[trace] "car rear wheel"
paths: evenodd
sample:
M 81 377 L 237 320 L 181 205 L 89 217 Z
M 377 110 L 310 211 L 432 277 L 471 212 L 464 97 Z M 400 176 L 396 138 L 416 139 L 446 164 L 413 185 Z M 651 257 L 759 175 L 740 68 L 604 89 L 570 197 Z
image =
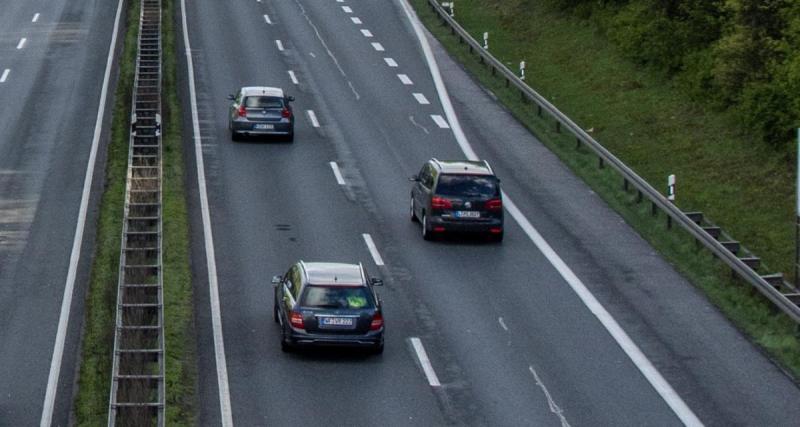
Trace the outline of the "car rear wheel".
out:
M 384 345 L 385 344 L 381 343 L 376 345 L 371 349 L 372 354 L 376 355 L 380 355 L 383 354 L 384 349 Z
M 282 351 L 287 353 L 292 351 L 292 348 L 286 337 L 285 333 L 282 328 L 281 337 L 281 349 Z
M 504 233 L 502 231 L 501 233 L 493 234 L 489 234 L 488 239 L 489 237 L 489 241 L 497 243 L 501 243 L 502 242 L 504 237 Z
M 241 139 L 241 135 L 237 132 L 233 131 L 231 131 L 231 140 L 234 141 L 238 141 Z
M 279 323 L 279 314 L 277 306 L 274 306 L 273 313 L 273 318 L 275 323 Z
M 286 137 L 286 141 L 289 142 L 293 142 L 294 140 L 294 131 L 291 131 Z
M 412 196 L 410 203 L 410 218 L 412 222 L 419 222 L 419 220 L 416 215 L 415 210 L 414 200 Z
M 432 234 L 428 227 L 426 214 L 423 212 L 421 221 L 422 223 L 422 236 L 424 240 L 431 240 L 432 236 Z

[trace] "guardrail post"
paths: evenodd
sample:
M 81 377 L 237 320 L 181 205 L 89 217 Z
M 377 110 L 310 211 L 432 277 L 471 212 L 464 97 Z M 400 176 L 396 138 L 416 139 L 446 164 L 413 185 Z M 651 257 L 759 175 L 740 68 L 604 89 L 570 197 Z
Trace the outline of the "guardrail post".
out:
M 559 133 L 561 132 L 561 122 L 557 120 L 556 123 L 556 132 Z
M 537 114 L 541 119 L 542 115 L 542 109 L 541 105 L 537 104 Z
M 602 157 L 598 157 L 598 165 L 599 169 L 603 169 L 604 167 L 604 161 Z
M 577 138 L 576 136 L 576 150 L 580 148 L 581 146 L 581 142 L 580 138 Z
M 625 191 L 626 193 L 629 189 L 629 180 L 628 182 L 627 178 L 623 178 L 623 188 Z
M 637 201 L 636 199 L 637 204 L 642 202 L 643 198 L 643 194 L 641 190 L 637 190 Z
M 651 202 L 651 215 L 655 217 L 658 213 L 657 205 L 655 202 Z

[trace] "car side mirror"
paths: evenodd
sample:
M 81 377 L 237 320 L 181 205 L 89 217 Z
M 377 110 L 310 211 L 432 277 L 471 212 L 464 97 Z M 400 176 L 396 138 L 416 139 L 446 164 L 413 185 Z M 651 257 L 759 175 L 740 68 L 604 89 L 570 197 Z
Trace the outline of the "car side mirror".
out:
M 419 182 L 420 180 L 418 176 L 417 175 L 413 175 L 407 179 L 410 181 L 413 182 Z
M 287 96 L 286 99 L 287 101 L 291 102 L 295 101 L 295 97 L 290 95 L 291 96 Z
M 227 97 L 227 99 L 233 101 L 235 100 L 235 96 L 231 94 L 230 93 Z
M 280 284 L 282 280 L 281 276 L 273 276 L 271 282 L 272 285 L 276 287 Z
M 371 278 L 370 281 L 372 286 L 383 286 L 383 280 L 376 278 Z

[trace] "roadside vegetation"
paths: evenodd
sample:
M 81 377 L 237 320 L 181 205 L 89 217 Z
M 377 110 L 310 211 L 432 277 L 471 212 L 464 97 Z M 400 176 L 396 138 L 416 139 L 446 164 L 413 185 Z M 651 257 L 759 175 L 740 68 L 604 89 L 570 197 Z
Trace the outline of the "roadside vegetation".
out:
M 116 299 L 127 166 L 131 105 L 139 21 L 140 0 L 133 0 L 128 3 L 123 35 L 125 44 L 119 61 L 119 77 L 114 99 L 111 139 L 108 146 L 104 191 L 101 200 L 93 264 L 86 305 L 79 384 L 74 409 L 77 425 L 103 425 L 107 424 L 112 363 Z M 176 76 L 175 9 L 174 0 L 163 0 L 162 30 L 163 84 L 162 104 L 163 180 L 163 245 L 166 392 L 166 425 L 194 425 L 196 365 L 189 260 L 189 232 L 185 197 L 180 110 L 177 98 Z
M 654 186 L 665 189 L 667 174 L 675 173 L 678 179 L 678 205 L 685 211 L 701 211 L 763 260 L 768 272 L 792 272 L 794 249 L 793 207 L 794 157 L 787 144 L 770 145 L 744 128 L 740 109 L 731 107 L 726 109 L 698 101 L 671 75 L 631 60 L 596 20 L 604 16 L 601 9 L 574 15 L 556 7 L 564 2 L 532 2 L 524 0 L 456 0 L 455 19 L 478 40 L 486 30 L 490 33 L 490 51 L 514 70 L 522 60 L 526 61 L 526 82 L 551 101 Z M 664 216 L 651 217 L 649 204 L 637 203 L 635 193 L 622 191 L 622 179 L 610 168 L 598 168 L 597 158 L 585 148 L 576 149 L 574 137 L 556 131 L 552 120 L 538 118 L 535 107 L 522 101 L 517 91 L 506 88 L 504 80 L 496 77 L 436 19 L 426 0 L 411 0 L 426 26 L 478 81 L 498 96 L 510 111 L 615 209 L 683 274 L 704 291 L 716 306 L 796 377 L 800 376 L 800 346 L 793 321 L 773 308 L 757 291 L 733 278 L 729 270 L 678 228 L 667 229 Z M 590 2 L 594 4 L 628 3 L 621 2 Z

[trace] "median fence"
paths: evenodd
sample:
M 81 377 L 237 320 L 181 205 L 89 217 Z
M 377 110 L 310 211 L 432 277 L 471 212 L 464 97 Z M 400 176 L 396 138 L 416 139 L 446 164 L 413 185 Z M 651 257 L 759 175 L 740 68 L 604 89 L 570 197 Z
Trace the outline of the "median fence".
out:
M 165 412 L 162 243 L 162 205 L 161 84 L 162 80 L 161 61 L 161 0 L 142 0 L 135 78 L 133 89 L 131 126 L 123 228 L 117 296 L 112 378 L 109 402 L 108 426 L 165 426 Z
M 470 52 L 478 55 L 481 62 L 490 68 L 492 75 L 505 80 L 506 87 L 514 86 L 522 98 L 536 106 L 538 117 L 553 119 L 556 132 L 566 131 L 575 137 L 576 145 L 588 147 L 598 158 L 598 167 L 602 168 L 608 165 L 622 177 L 622 186 L 625 191 L 636 191 L 638 202 L 643 202 L 645 198 L 651 205 L 651 211 L 654 216 L 660 211 L 665 213 L 668 227 L 677 226 L 689 233 L 694 239 L 730 268 L 733 274 L 756 289 L 772 302 L 775 306 L 790 317 L 796 324 L 800 325 L 800 292 L 791 284 L 785 281 L 782 274 L 760 274 L 757 270 L 761 267 L 760 259 L 749 252 L 739 242 L 734 240 L 706 218 L 699 212 L 684 212 L 622 162 L 546 99 L 535 91 L 486 49 L 487 41 L 481 44 L 456 22 L 452 14 L 454 1 L 440 4 L 435 0 L 427 0 L 443 25 L 448 26 L 452 35 L 458 38 L 461 44 L 466 44 Z

